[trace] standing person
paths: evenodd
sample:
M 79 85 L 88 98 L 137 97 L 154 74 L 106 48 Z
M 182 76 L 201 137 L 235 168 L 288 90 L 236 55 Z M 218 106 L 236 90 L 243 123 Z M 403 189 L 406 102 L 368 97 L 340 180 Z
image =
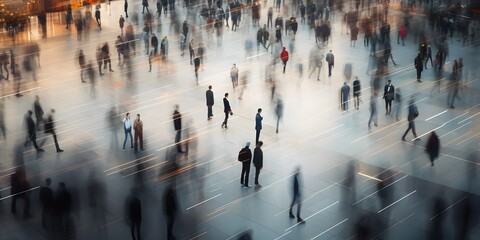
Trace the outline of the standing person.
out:
M 239 70 L 236 65 L 237 64 L 233 64 L 232 69 L 231 67 L 230 75 L 232 83 L 233 88 L 235 91 L 235 89 L 238 85 L 238 80 Z
M 125 13 L 127 19 L 128 17 L 128 0 L 125 0 L 124 5 L 124 11 Z
M 251 142 L 247 142 L 245 147 L 240 150 L 238 157 L 238 161 L 242 162 L 241 182 L 241 185 L 244 187 L 250 188 L 249 184 L 248 186 L 250 169 L 252 157 L 252 153 L 249 147 Z
M 27 179 L 24 166 L 17 168 L 15 172 L 10 176 L 11 180 L 11 193 L 12 197 L 11 206 L 11 212 L 16 215 L 16 201 L 20 198 L 24 200 L 24 207 L 23 216 L 25 220 L 33 216 L 30 213 L 30 201 L 29 194 L 28 190 L 30 189 L 30 185 Z
M 15 90 L 16 94 L 15 95 L 16 97 L 20 97 L 24 95 L 20 93 L 21 87 L 21 75 L 20 71 L 19 66 L 18 64 L 14 64 L 16 65 L 12 66 L 12 74 L 14 79 L 15 85 Z
M 353 90 L 354 106 L 356 110 L 359 110 L 360 99 L 361 91 L 361 85 L 360 81 L 357 76 L 355 76 L 355 80 L 353 82 Z
M 25 143 L 24 146 L 28 146 L 26 145 L 31 141 L 33 144 L 37 152 L 43 152 L 44 150 L 38 146 L 37 142 L 36 141 L 36 129 L 35 124 L 32 118 L 33 111 L 29 110 L 28 109 L 25 119 L 27 130 L 27 138 Z
M 123 31 L 125 20 L 121 14 L 119 21 L 119 26 L 121 30 L 121 35 L 123 35 Z
M 138 198 L 137 195 L 137 191 L 134 189 L 132 189 L 131 194 L 127 197 L 125 206 L 126 214 L 127 219 L 130 225 L 132 239 L 135 240 L 138 238 L 140 240 L 141 238 L 140 232 L 141 232 L 142 210 L 141 206 L 141 202 Z M 137 234 L 137 238 L 135 238 L 135 229 Z
M 195 56 L 194 47 L 194 39 L 192 38 L 189 43 L 189 47 L 190 59 L 190 63 L 192 66 L 192 60 Z
M 60 228 L 59 226 L 60 231 L 64 237 L 64 238 L 69 234 L 69 230 L 71 231 L 70 221 L 69 221 L 72 205 L 72 196 L 70 192 L 67 188 L 65 183 L 64 182 L 60 182 L 57 189 L 54 194 L 56 211 L 58 215 L 60 222 L 59 221 Z
M 229 94 L 227 93 L 225 93 L 223 100 L 224 109 L 225 117 L 225 118 L 221 126 L 223 128 L 228 128 L 227 123 L 228 125 L 228 119 L 229 115 L 233 115 L 233 111 L 231 109 L 228 98 Z
M 427 64 L 430 59 L 431 66 L 432 68 L 434 67 L 433 62 L 432 56 L 432 52 L 430 43 L 427 42 L 427 47 L 425 59 L 425 69 L 428 69 Z
M 194 68 L 196 80 L 196 84 L 198 85 L 198 72 L 200 65 L 201 62 L 200 57 L 195 57 L 194 60 Z
M 167 36 L 166 36 L 162 39 L 161 44 L 161 52 L 162 58 L 163 60 L 167 60 L 168 54 L 168 43 Z
M 138 151 L 138 147 L 137 149 L 138 144 L 137 143 L 139 142 L 141 152 L 142 151 L 144 150 L 143 143 L 143 122 L 140 118 L 140 114 L 137 114 L 137 116 L 135 120 L 134 121 L 133 127 L 135 132 L 134 133 L 134 146 L 135 152 Z
M 154 49 L 153 50 L 153 54 L 156 55 L 158 54 L 158 39 L 154 33 L 152 33 L 151 40 L 151 45 Z
M 50 188 L 51 184 L 51 180 L 52 179 L 48 178 L 45 181 L 45 186 L 40 187 L 39 193 L 39 197 L 40 203 L 42 207 L 42 226 L 44 229 L 47 228 L 47 221 L 50 225 L 50 221 L 53 213 L 52 209 L 54 205 L 54 198 L 52 189 Z
M 185 46 L 186 38 L 186 37 L 183 32 L 182 34 L 181 32 L 180 37 L 180 49 L 182 58 L 184 55 Z
M 157 0 L 156 3 L 157 13 L 156 11 L 157 19 L 160 18 L 162 10 L 162 2 L 161 0 Z
M 212 90 L 212 86 L 210 85 L 208 88 L 207 92 L 206 90 L 206 96 L 207 114 L 207 119 L 210 120 L 212 119 L 213 115 L 212 108 L 214 104 L 214 94 Z
M 263 152 L 261 148 L 264 142 L 260 141 L 256 144 L 256 148 L 254 149 L 253 162 L 254 165 L 256 170 L 255 175 L 255 188 L 258 188 L 263 187 L 259 184 L 258 180 L 260 172 L 263 167 Z
M 417 137 L 414 120 L 418 117 L 419 113 L 418 112 L 417 106 L 416 106 L 414 97 L 412 96 L 409 102 L 408 111 L 408 118 L 407 116 L 408 123 L 408 127 L 405 133 L 402 137 L 401 141 L 406 141 L 405 138 L 405 137 L 411 129 L 413 134 L 414 135 L 414 139 L 415 141 L 419 141 L 421 139 L 417 138 Z
M 286 51 L 286 47 L 283 47 L 283 49 L 280 55 L 280 57 L 283 63 L 283 73 L 285 73 L 286 65 L 289 59 L 289 54 L 287 50 Z
M 256 138 L 256 144 L 258 144 L 259 140 L 260 133 L 262 128 L 262 123 L 263 117 L 261 115 L 262 109 L 260 108 L 258 108 L 257 113 L 255 118 L 255 122 Z
M 375 127 L 379 126 L 378 125 L 378 121 L 377 102 L 377 93 L 375 92 L 373 92 L 370 98 L 370 117 L 368 123 L 368 128 L 371 129 L 371 123 L 373 122 Z
M 173 119 L 174 129 L 176 133 L 175 138 L 175 143 L 177 147 L 177 151 L 180 153 L 183 153 L 180 143 L 181 139 L 182 123 L 182 117 L 179 111 L 179 104 L 175 105 L 175 109 L 173 113 Z
M 271 7 L 269 7 L 267 15 L 267 25 L 269 28 L 272 27 L 273 13 L 273 8 Z
M 174 235 L 173 234 L 173 229 L 176 216 L 178 210 L 178 206 L 176 193 L 175 186 L 171 185 L 167 187 L 167 188 L 164 195 L 164 213 L 167 217 L 167 240 L 172 240 L 176 239 Z
M 103 60 L 102 51 L 100 47 L 98 47 L 96 53 L 96 58 L 99 71 L 100 76 L 101 75 L 105 75 L 102 72 L 102 68 Z
M 45 125 L 45 129 L 44 131 L 45 133 L 49 133 L 53 135 L 53 137 L 57 153 L 58 152 L 64 152 L 64 150 L 60 149 L 57 139 L 56 133 L 55 130 L 53 115 L 55 113 L 55 109 L 51 109 L 50 113 L 47 117 Z
M 81 80 L 84 84 L 86 81 L 84 79 L 83 74 L 85 70 L 86 65 L 86 61 L 85 56 L 83 52 L 83 50 L 79 50 L 78 57 L 78 61 L 80 68 L 80 72 Z
M 404 41 L 406 37 L 407 31 L 407 29 L 405 25 L 402 25 L 402 26 L 399 30 L 397 38 L 397 44 L 400 44 L 400 38 L 402 42 L 403 47 L 404 45 L 405 47 Z
M 125 149 L 125 145 L 127 141 L 128 136 L 130 136 L 131 144 L 131 148 L 134 148 L 133 143 L 132 133 L 131 132 L 132 128 L 132 124 L 130 118 L 130 113 L 127 112 L 125 118 L 122 120 L 124 128 L 125 137 L 123 145 L 123 149 Z
M 417 81 L 420 82 L 421 82 L 421 74 L 423 70 L 423 64 L 422 59 L 420 54 L 419 52 L 417 56 L 414 60 L 414 65 L 416 69 L 417 77 Z
M 275 113 L 277 117 L 276 132 L 278 135 L 279 124 L 281 117 L 282 119 L 283 113 L 283 101 L 281 97 L 279 95 L 277 98 L 277 101 L 275 109 Z
M 149 12 L 148 6 L 149 6 L 148 0 L 142 0 L 142 4 L 143 8 L 142 11 L 142 15 L 144 12 L 146 8 L 147 12 L 148 14 Z
M 391 113 L 392 108 L 391 106 L 394 99 L 395 93 L 395 89 L 391 82 L 391 80 L 388 80 L 387 83 L 384 88 L 384 92 L 383 99 L 385 99 L 386 109 L 386 115 L 392 114 Z
M 328 75 L 330 78 L 332 69 L 334 66 L 334 56 L 332 52 L 332 50 L 330 50 L 330 51 L 326 56 L 326 60 L 328 64 Z
M 100 30 L 102 30 L 101 27 L 101 13 L 100 11 L 101 5 L 97 4 L 95 8 L 96 8 L 95 13 L 95 18 L 98 26 Z
M 1 98 L 3 99 L 0 99 L 0 131 L 3 135 L 3 139 L 6 140 L 6 136 L 5 119 L 5 111 L 4 104 L 5 98 Z
M 432 131 L 430 136 L 428 140 L 425 148 L 425 152 L 429 155 L 429 158 L 431 162 L 431 165 L 433 168 L 435 159 L 437 159 L 439 155 L 440 147 L 440 141 L 438 137 L 435 132 L 436 131 Z
M 282 28 L 278 25 L 275 31 L 275 36 L 276 42 L 281 44 L 281 46 L 283 46 L 282 37 Z
M 122 66 L 123 68 L 123 64 L 121 60 L 121 55 L 122 55 L 126 54 L 124 52 L 125 49 L 124 49 L 126 45 L 123 40 L 121 36 L 117 36 L 117 39 L 115 43 L 116 51 L 117 49 L 118 66 Z M 125 61 L 125 56 L 124 59 Z
M 37 131 L 40 130 L 41 124 L 44 123 L 44 113 L 43 109 L 39 100 L 39 96 L 37 95 L 36 94 L 35 99 L 33 106 L 36 118 L 36 129 Z
M 295 217 L 292 211 L 294 204 L 297 204 L 297 222 L 302 224 L 306 222 L 301 218 L 301 196 L 299 180 L 300 176 L 300 167 L 297 167 L 294 175 L 293 182 L 293 197 L 289 210 L 289 217 L 293 219 Z
M 340 92 L 341 96 L 341 108 L 343 111 L 348 110 L 348 104 L 349 98 L 350 88 L 345 81 L 344 84 L 341 88 Z
M 109 45 L 108 42 L 105 42 L 101 49 L 103 61 L 104 61 L 103 64 L 104 69 L 106 69 L 108 63 L 109 72 L 114 72 L 111 67 L 111 61 L 109 49 Z

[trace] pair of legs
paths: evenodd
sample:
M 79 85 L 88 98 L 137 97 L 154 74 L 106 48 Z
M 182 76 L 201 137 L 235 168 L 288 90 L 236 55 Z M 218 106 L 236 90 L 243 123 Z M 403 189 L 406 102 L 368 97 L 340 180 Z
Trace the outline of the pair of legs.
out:
M 176 130 L 175 141 L 177 147 L 177 151 L 179 152 L 183 152 L 181 146 L 180 142 L 181 138 L 181 130 Z
M 408 129 L 406 131 L 402 138 L 403 141 L 405 141 L 405 138 L 409 131 L 412 130 L 412 132 L 414 136 L 415 139 L 417 139 L 417 137 L 414 121 L 412 120 L 413 121 L 409 121 Z
M 354 101 L 354 105 L 355 109 L 359 110 L 360 99 L 360 95 L 356 93 L 353 94 Z
M 294 218 L 296 216 L 294 216 L 292 211 L 295 204 L 297 204 L 297 218 L 298 222 L 300 222 L 304 220 L 300 217 L 301 213 L 301 201 L 300 197 L 298 193 L 294 193 L 293 199 L 291 204 L 290 207 L 289 214 L 290 218 Z
M 143 131 L 138 131 L 140 132 L 135 131 L 134 136 L 134 147 L 135 151 L 138 151 L 138 145 L 141 145 L 140 146 L 140 150 L 144 151 L 143 142 Z M 139 142 L 139 144 L 137 143 Z
M 211 117 L 213 117 L 213 111 L 212 109 L 213 105 L 207 105 L 207 117 L 210 121 Z
M 256 143 L 255 141 L 256 145 L 259 141 L 259 138 L 261 130 L 260 128 L 260 130 L 256 130 Z
M 385 99 L 386 107 L 386 114 L 390 114 L 391 112 L 392 106 L 391 108 L 392 102 L 393 101 L 389 99 Z
M 259 184 L 258 180 L 261 169 L 262 168 L 255 167 L 256 171 L 255 172 L 255 185 L 258 186 L 259 186 Z
M 225 118 L 222 124 L 222 129 L 223 127 L 228 128 L 227 124 L 228 124 L 229 113 L 227 112 L 225 112 Z
M 249 162 L 243 162 L 242 165 L 241 180 L 241 184 L 247 187 L 248 187 L 249 177 L 251 163 Z
M 131 224 L 131 230 L 132 238 L 135 240 L 138 238 L 138 240 L 142 239 L 141 238 L 140 234 L 141 222 L 142 221 L 132 221 Z M 137 234 L 137 238 L 135 238 L 135 230 Z
M 123 145 L 123 149 L 125 149 L 125 145 L 127 141 L 128 136 L 130 136 L 131 144 L 131 148 L 135 147 L 133 145 L 133 140 L 132 136 L 131 129 L 125 129 L 125 137 Z
M 30 200 L 27 194 L 28 193 L 21 193 L 23 194 L 15 195 L 12 198 L 11 207 L 11 211 L 14 215 L 16 212 L 16 202 L 19 198 L 24 200 L 24 218 L 27 218 L 31 216 L 30 213 Z
M 328 75 L 330 78 L 332 70 L 333 66 L 334 65 L 329 63 L 328 66 Z

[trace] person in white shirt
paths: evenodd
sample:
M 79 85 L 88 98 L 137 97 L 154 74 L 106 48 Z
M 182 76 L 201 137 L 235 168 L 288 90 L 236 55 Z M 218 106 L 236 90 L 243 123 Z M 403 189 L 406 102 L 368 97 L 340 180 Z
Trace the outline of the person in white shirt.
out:
M 125 137 L 123 145 L 123 149 L 125 149 L 125 145 L 127 141 L 128 135 L 130 136 L 131 144 L 131 148 L 134 148 L 133 143 L 132 130 L 132 123 L 129 116 L 130 116 L 130 113 L 126 113 L 126 115 L 124 119 L 122 120 L 124 128 L 125 133 Z

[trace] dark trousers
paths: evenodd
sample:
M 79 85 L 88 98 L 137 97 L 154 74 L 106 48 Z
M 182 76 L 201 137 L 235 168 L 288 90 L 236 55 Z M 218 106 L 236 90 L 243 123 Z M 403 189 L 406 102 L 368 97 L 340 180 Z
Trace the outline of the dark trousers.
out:
M 414 122 L 413 121 L 409 121 L 409 124 L 407 129 L 402 138 L 403 140 L 411 129 L 414 136 L 414 138 L 417 138 L 417 136 Z
M 222 124 L 223 127 L 223 124 L 226 128 L 228 123 L 229 113 L 227 112 L 225 112 L 225 118 Z
M 283 73 L 285 73 L 285 72 L 287 61 L 283 61 Z
M 261 169 L 262 168 L 255 167 L 256 172 L 255 173 L 255 184 L 259 184 L 258 181 L 259 176 Z
M 56 150 L 60 150 L 59 144 L 57 138 L 55 131 L 51 131 L 51 133 L 53 136 L 54 141 L 56 149 Z
M 248 186 L 249 178 L 250 169 L 251 163 L 249 162 L 243 162 L 242 165 L 241 180 L 241 184 L 247 186 Z
M 331 72 L 333 67 L 333 64 L 330 64 L 329 62 L 328 67 L 328 76 L 331 76 Z
M 255 141 L 256 145 L 259 141 L 259 138 L 261 130 L 260 128 L 260 130 L 256 130 L 256 143 Z
M 139 141 L 140 148 L 141 150 L 145 149 L 143 147 L 143 131 L 135 131 L 134 136 L 134 148 L 136 152 L 138 149 L 138 144 L 137 144 Z
M 386 114 L 390 114 L 391 113 L 391 109 L 392 101 L 391 99 L 385 99 L 386 107 Z
M 209 118 L 213 116 L 213 112 L 212 107 L 214 105 L 207 105 L 207 114 L 208 116 L 207 117 Z
M 127 141 L 128 136 L 130 136 L 131 144 L 132 149 L 133 147 L 133 140 L 132 136 L 131 129 L 125 129 L 125 137 L 123 145 L 123 149 L 125 149 L 125 145 Z
M 131 224 L 131 229 L 132 239 L 135 240 L 138 238 L 138 240 L 142 239 L 141 238 L 140 234 L 141 222 L 142 221 L 132 221 Z M 134 234 L 135 230 L 137 234 L 137 238 L 135 238 L 135 232 Z
M 421 77 L 422 69 L 418 68 L 416 69 L 417 75 L 417 80 L 421 79 Z
M 180 152 L 182 152 L 181 143 L 180 145 L 181 135 L 181 130 L 176 130 L 175 141 L 177 147 L 177 151 Z
M 295 203 L 297 204 L 297 218 L 302 218 L 300 217 L 301 215 L 301 202 L 300 197 L 298 193 L 294 193 L 293 199 L 291 204 L 290 207 L 289 213 L 293 215 L 292 210 Z
M 28 217 L 30 214 L 30 200 L 26 192 L 21 194 L 15 195 L 12 198 L 11 207 L 11 211 L 12 213 L 16 213 L 16 202 L 18 198 L 23 199 L 24 201 L 24 217 Z
M 167 216 L 167 239 L 169 240 L 174 239 L 173 230 L 173 229 L 175 218 L 174 216 Z
M 346 111 L 344 110 L 348 110 L 348 98 L 346 99 L 342 99 L 342 100 L 341 106 L 342 110 Z
M 35 148 L 35 149 L 39 149 L 39 147 L 36 141 L 36 131 L 32 131 L 34 132 L 30 132 L 24 145 L 26 146 L 30 141 L 32 142 Z

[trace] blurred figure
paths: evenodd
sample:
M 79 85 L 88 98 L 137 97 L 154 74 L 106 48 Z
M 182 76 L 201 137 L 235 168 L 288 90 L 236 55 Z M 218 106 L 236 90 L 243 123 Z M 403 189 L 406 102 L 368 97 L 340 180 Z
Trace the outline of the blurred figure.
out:
M 30 110 L 28 110 L 26 115 L 25 116 L 25 122 L 27 130 L 27 136 L 24 144 L 25 148 L 29 143 L 31 141 L 37 152 L 43 152 L 44 150 L 38 146 L 37 142 L 36 141 L 36 129 L 35 124 L 32 118 L 32 116 L 33 112 Z
M 156 55 L 158 54 L 158 39 L 154 33 L 152 33 L 151 36 L 151 45 L 153 48 L 153 54 Z
M 175 186 L 173 185 L 169 185 L 166 190 L 164 194 L 164 214 L 166 215 L 167 219 L 167 238 L 168 240 L 172 240 L 176 239 L 174 235 L 173 234 L 173 229 L 178 209 L 178 205 Z
M 177 103 L 175 106 L 175 109 L 173 113 L 173 119 L 174 129 L 176 133 L 175 136 L 175 143 L 177 147 L 177 151 L 180 153 L 181 153 L 185 152 L 183 151 L 180 143 L 181 139 L 182 123 L 182 116 L 179 111 L 179 106 Z
M 105 226 L 106 222 L 106 218 L 105 213 L 107 205 L 106 203 L 107 189 L 106 185 L 100 178 L 96 169 L 94 167 L 90 173 L 87 184 L 87 189 L 89 205 L 92 209 L 93 217 L 93 221 L 96 227 L 101 227 Z
M 353 92 L 354 106 L 356 110 L 359 110 L 359 106 L 361 99 L 360 100 L 361 92 L 361 85 L 360 81 L 357 76 L 355 76 L 355 80 L 353 82 Z
M 283 101 L 280 95 L 278 95 L 277 98 L 275 109 L 275 113 L 277 118 L 276 129 L 276 133 L 278 134 L 279 127 L 279 123 L 281 119 L 283 116 L 283 111 L 284 107 L 283 105 Z
M 11 193 L 12 197 L 11 208 L 11 212 L 16 215 L 16 203 L 17 199 L 23 199 L 24 203 L 24 209 L 23 214 L 24 220 L 33 216 L 30 213 L 30 201 L 29 194 L 28 190 L 30 189 L 30 185 L 27 179 L 24 166 L 17 168 L 14 174 L 11 175 Z
M 437 157 L 438 159 L 440 148 L 440 141 L 438 137 L 435 132 L 436 131 L 432 131 L 430 136 L 427 141 L 426 148 L 425 146 L 425 151 L 429 156 L 432 168 L 434 165 L 434 161 Z
M 192 62 L 193 58 L 195 58 L 194 41 L 194 38 L 192 38 L 189 43 L 189 49 L 190 59 L 190 63 L 192 66 Z
M 331 77 L 332 68 L 334 67 L 334 56 L 332 52 L 332 50 L 330 50 L 330 51 L 326 56 L 326 60 L 328 64 L 328 76 Z
M 3 139 L 6 140 L 7 132 L 6 134 L 5 119 L 5 108 L 4 101 L 5 103 L 5 98 L 1 98 L 0 101 L 0 131 L 3 136 Z
M 466 198 L 464 203 L 457 208 L 458 209 L 455 215 L 453 220 L 456 224 L 455 239 L 461 240 L 465 240 L 470 239 L 469 234 L 470 230 L 478 223 L 478 197 L 470 193 L 466 193 L 468 194 Z
M 24 95 L 20 93 L 21 84 L 22 76 L 20 72 L 20 68 L 17 63 L 14 68 L 13 66 L 12 69 L 13 80 L 15 83 L 15 95 L 16 97 L 20 97 Z
M 434 199 L 432 213 L 433 216 L 430 222 L 431 227 L 430 228 L 430 235 L 429 239 L 434 240 L 440 240 L 444 239 L 443 227 L 445 219 L 445 214 L 441 213 L 447 208 L 447 204 L 443 198 L 444 196 L 444 191 L 442 190 L 435 195 L 437 195 Z
M 406 142 L 405 137 L 411 129 L 413 134 L 414 135 L 414 139 L 415 141 L 419 141 L 421 139 L 417 138 L 417 137 L 414 120 L 418 117 L 419 113 L 418 112 L 417 106 L 416 106 L 414 97 L 412 96 L 409 103 L 408 110 L 408 118 L 407 116 L 408 124 L 408 128 L 403 136 L 401 140 Z
M 260 108 L 258 108 L 257 113 L 255 118 L 255 122 L 256 138 L 256 144 L 258 144 L 259 140 L 260 133 L 262 128 L 262 123 L 263 117 L 261 115 L 262 109 Z
M 44 117 L 43 119 L 44 113 L 43 109 L 39 100 L 39 96 L 37 94 L 35 97 L 34 105 L 33 103 L 33 108 L 35 112 L 36 120 L 36 129 L 37 131 L 40 130 L 41 126 L 44 122 Z
M 397 88 L 395 92 L 395 96 L 394 101 L 395 99 L 394 110 L 396 118 L 396 121 L 399 121 L 401 113 L 402 107 L 402 99 L 401 92 L 399 88 Z
M 80 72 L 81 80 L 84 84 L 86 81 L 84 79 L 83 75 L 85 70 L 86 70 L 86 60 L 85 56 L 83 52 L 84 51 L 80 49 L 77 55 L 78 59 L 78 63 L 80 67 Z
M 213 108 L 214 102 L 214 94 L 212 90 L 212 86 L 211 85 L 208 88 L 207 92 L 206 90 L 206 96 L 207 114 L 207 119 L 210 120 L 212 119 L 213 115 L 212 106 Z
M 242 75 L 240 79 L 239 87 L 240 91 L 239 89 L 238 99 L 241 100 L 243 99 L 243 95 L 246 89 L 248 84 L 248 80 L 250 73 L 247 69 Z
M 55 128 L 54 124 L 53 115 L 55 113 L 55 109 L 51 109 L 50 113 L 47 117 L 45 125 L 45 129 L 44 131 L 45 133 L 49 133 L 53 135 L 53 137 L 57 153 L 58 152 L 65 152 L 59 146 L 57 139 L 56 133 L 55 132 Z
M 283 66 L 283 73 L 285 73 L 286 65 L 289 59 L 289 55 L 288 52 L 284 46 L 283 49 L 280 55 L 280 59 L 282 60 Z
M 125 13 L 127 19 L 128 17 L 128 0 L 125 0 L 124 5 L 124 11 Z
M 233 115 L 233 111 L 231 109 L 228 98 L 229 94 L 227 93 L 225 93 L 223 100 L 224 109 L 225 117 L 223 122 L 222 123 L 221 127 L 226 129 L 228 128 L 227 123 L 228 125 L 228 119 L 229 115 Z
M 9 79 L 9 73 L 8 69 L 9 59 L 8 55 L 5 49 L 3 49 L 1 54 L 0 52 L 0 80 L 4 79 L 7 80 Z M 4 70 L 6 75 L 4 75 L 3 70 Z
M 148 0 L 142 0 L 142 4 L 143 8 L 142 11 L 142 15 L 144 12 L 146 8 L 147 12 L 148 14 L 149 12 L 148 6 L 149 6 Z
M 302 224 L 306 222 L 301 218 L 301 202 L 302 204 L 299 180 L 300 176 L 300 167 L 297 167 L 293 178 L 293 199 L 291 204 L 290 205 L 289 213 L 289 217 L 293 219 L 295 217 L 292 211 L 294 204 L 297 204 L 297 222 Z
M 242 162 L 241 181 L 241 185 L 244 187 L 250 188 L 249 184 L 248 186 L 250 169 L 252 157 L 252 153 L 249 147 L 251 142 L 247 142 L 245 147 L 241 149 L 238 156 L 238 161 Z
M 134 131 L 134 147 L 136 153 L 138 150 L 138 141 L 139 143 L 141 152 L 142 151 L 144 150 L 143 143 L 143 122 L 140 118 L 140 114 L 137 114 L 137 116 L 133 123 Z
M 237 66 L 235 65 L 237 64 L 233 64 L 231 69 L 230 71 L 230 75 L 233 88 L 235 91 L 235 89 L 238 85 L 238 80 L 239 70 Z
M 125 54 L 124 52 L 124 48 L 126 44 L 124 42 L 121 36 L 117 36 L 117 40 L 115 42 L 115 46 L 117 51 L 118 65 L 116 66 L 123 66 L 124 63 L 122 63 L 121 56 Z M 123 36 L 123 33 L 122 34 Z
M 253 162 L 256 171 L 255 172 L 255 188 L 259 188 L 262 187 L 259 183 L 258 179 L 259 177 L 260 172 L 263 167 L 263 152 L 261 148 L 263 146 L 263 142 L 261 141 L 259 141 L 256 145 L 255 150 L 254 148 Z
M 160 51 L 162 58 L 162 60 L 166 61 L 168 57 L 168 43 L 167 36 L 166 36 L 162 39 L 161 44 Z
M 119 19 L 119 26 L 121 30 L 121 35 L 123 35 L 123 31 L 125 20 L 122 15 L 121 15 Z
M 453 73 L 451 74 L 450 81 L 447 98 L 447 105 L 452 109 L 456 108 L 455 107 L 454 105 L 455 99 L 461 100 L 460 99 L 460 98 L 458 95 L 458 94 L 460 87 L 460 80 L 458 74 L 458 63 L 457 66 Z
M 379 126 L 378 125 L 378 120 L 377 103 L 377 97 L 376 92 L 373 92 L 370 98 L 370 117 L 368 123 L 368 128 L 371 129 L 371 123 L 373 122 L 375 127 Z
M 194 63 L 194 68 L 196 80 L 196 84 L 198 85 L 198 72 L 201 62 L 201 61 L 200 57 L 195 57 L 193 61 Z
M 112 106 L 108 112 L 106 117 L 109 124 L 109 128 L 111 132 L 112 138 L 112 145 L 114 146 L 118 146 L 118 142 L 117 129 L 118 114 L 115 106 Z
M 96 59 L 98 67 L 99 73 L 101 75 L 103 75 L 102 71 L 102 67 L 103 61 L 102 51 L 100 47 L 97 47 L 96 54 Z
M 141 240 L 141 236 L 140 234 L 141 230 L 142 212 L 141 201 L 138 199 L 137 194 L 137 190 L 133 189 L 132 189 L 131 193 L 127 198 L 125 202 L 125 210 L 126 214 L 127 222 L 130 226 L 132 238 L 134 240 L 139 239 L 137 240 Z M 135 230 L 136 231 L 137 239 L 135 236 Z
M 357 160 L 352 160 L 348 163 L 347 168 L 345 180 L 345 185 L 346 187 L 343 193 L 344 195 L 344 199 L 345 203 L 349 206 L 354 204 L 356 199 L 356 176 L 357 172 L 358 162 Z
M 95 18 L 98 26 L 100 30 L 102 30 L 101 25 L 101 15 L 100 11 L 101 5 L 99 4 L 98 3 L 95 7 Z
M 127 112 L 125 118 L 122 120 L 124 128 L 125 136 L 124 142 L 123 145 L 123 149 L 125 149 L 125 145 L 127 141 L 128 136 L 130 136 L 131 144 L 131 148 L 134 148 L 133 143 L 132 133 L 131 132 L 132 128 L 132 124 L 130 118 L 130 113 Z
M 381 207 L 380 211 L 384 209 L 392 202 L 391 200 L 393 196 L 393 191 L 394 193 L 393 187 L 391 184 L 393 181 L 393 174 L 391 170 L 385 170 L 384 172 L 380 173 L 379 177 L 380 181 L 377 184 L 377 193 L 379 197 Z
M 102 57 L 103 61 L 103 65 L 104 69 L 107 69 L 107 65 L 108 63 L 109 70 L 110 72 L 114 72 L 111 67 L 111 60 L 110 55 L 108 42 L 105 42 L 103 46 L 101 48 Z
M 50 188 L 51 184 L 51 180 L 52 179 L 48 178 L 45 181 L 45 186 L 40 187 L 39 193 L 39 197 L 40 203 L 42 207 L 42 226 L 45 230 L 47 227 L 47 225 L 50 226 L 52 215 L 53 214 L 54 198 L 52 189 Z
M 417 75 L 417 81 L 420 82 L 421 82 L 421 74 L 423 70 L 423 62 L 420 54 L 419 52 L 417 56 L 414 60 L 414 65 L 416 69 Z
M 390 78 L 387 82 L 387 83 L 384 88 L 384 93 L 383 98 L 385 99 L 386 109 L 386 115 L 387 115 L 391 114 L 392 106 L 391 106 L 395 96 L 395 88 L 392 84 Z
M 344 111 L 348 110 L 348 104 L 349 98 L 350 88 L 345 81 L 344 84 L 341 88 L 340 90 L 341 104 L 341 109 Z
M 73 226 L 71 226 L 70 217 L 71 212 L 72 208 L 72 198 L 71 194 L 68 190 L 64 182 L 60 182 L 57 189 L 54 194 L 55 199 L 55 203 L 56 213 L 59 221 L 57 224 L 62 237 L 66 237 L 71 233 Z
M 323 55 L 319 47 L 315 47 L 310 51 L 309 60 L 309 68 L 310 72 L 309 77 L 310 78 L 313 73 L 318 69 L 317 77 L 317 81 L 320 81 L 320 74 L 323 63 Z

